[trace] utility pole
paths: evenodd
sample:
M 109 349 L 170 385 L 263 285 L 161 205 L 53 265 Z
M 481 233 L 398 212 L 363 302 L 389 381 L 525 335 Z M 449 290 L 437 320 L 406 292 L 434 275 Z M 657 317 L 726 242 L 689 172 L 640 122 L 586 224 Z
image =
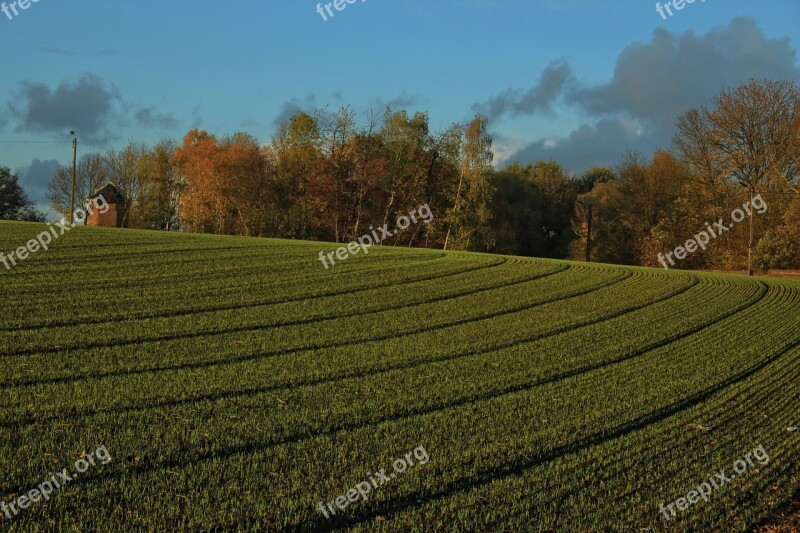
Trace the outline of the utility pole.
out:
M 748 276 L 753 276 L 752 258 L 752 254 L 754 243 L 754 215 L 752 211 L 752 208 L 754 196 L 754 186 L 750 183 L 750 225 L 750 232 L 748 248 Z
M 70 203 L 69 220 L 70 224 L 74 224 L 74 200 L 76 184 L 76 167 L 77 149 L 77 145 L 78 141 L 74 131 L 71 131 L 73 148 L 73 157 L 72 176 L 70 198 Z

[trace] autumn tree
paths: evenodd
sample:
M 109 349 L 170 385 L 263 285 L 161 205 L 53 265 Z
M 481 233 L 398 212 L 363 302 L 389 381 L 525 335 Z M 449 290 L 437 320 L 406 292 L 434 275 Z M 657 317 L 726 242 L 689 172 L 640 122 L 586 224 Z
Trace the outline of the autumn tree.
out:
M 322 158 L 320 132 L 316 117 L 302 112 L 295 115 L 289 122 L 282 124 L 273 138 L 269 152 L 270 160 L 274 162 L 274 184 L 278 196 L 277 202 L 282 214 L 283 237 L 310 238 L 314 235 L 314 213 L 321 207 L 313 194 L 319 189 Z
M 229 230 L 234 233 L 249 236 L 260 236 L 264 234 L 265 219 L 271 206 L 268 195 L 266 159 L 257 141 L 251 135 L 244 133 L 238 133 L 222 140 L 216 160 L 216 173 L 222 177 L 224 185 L 221 194 L 225 195 L 227 201 L 225 205 L 229 206 L 235 218 L 229 222 Z
M 688 231 L 703 227 L 707 219 L 702 205 L 694 194 L 696 181 L 688 166 L 670 152 L 658 150 L 645 170 L 645 174 L 647 191 L 645 195 L 641 194 L 635 196 L 636 200 L 644 208 L 646 229 L 636 242 L 639 246 L 635 258 L 636 265 L 659 266 L 658 254 L 672 249 L 686 241 Z M 709 259 L 701 253 L 690 256 L 680 264 L 681 268 L 700 268 Z
M 344 107 L 331 116 L 324 112 L 319 112 L 321 153 L 323 157 L 321 170 L 317 184 L 319 210 L 317 214 L 320 218 L 318 226 L 332 229 L 327 238 L 339 243 L 348 236 L 348 227 L 351 220 L 351 188 L 357 167 L 357 156 L 355 152 L 356 128 L 356 119 L 349 107 Z
M 588 206 L 592 206 L 592 217 L 591 260 L 604 263 L 627 264 L 633 264 L 633 249 L 631 245 L 633 238 L 632 228 L 625 222 L 629 217 L 628 208 L 626 204 L 623 189 L 617 179 L 597 182 L 591 191 L 577 196 L 578 207 L 575 214 L 574 225 L 577 234 L 588 233 Z M 585 252 L 585 241 L 571 247 L 571 258 L 576 259 L 583 259 Z M 582 226 L 586 223 L 587 227 Z
M 753 219 L 758 237 L 765 229 L 779 224 L 788 205 L 789 193 L 796 193 L 800 179 L 800 140 L 800 90 L 793 82 L 753 80 L 735 89 L 724 91 L 714 99 L 712 107 L 689 111 L 678 120 L 675 144 L 681 156 L 691 168 L 702 186 L 695 189 L 694 194 L 696 199 L 711 198 L 708 213 L 713 220 L 727 216 L 734 207 L 739 206 L 753 194 L 762 193 L 770 197 L 769 211 Z M 750 237 L 745 227 L 737 227 L 722 239 L 727 254 L 716 265 L 728 268 L 742 268 Z
M 677 132 L 673 141 L 677 154 L 689 169 L 695 182 L 693 193 L 699 204 L 710 207 L 715 220 L 723 215 L 727 200 L 735 191 L 736 187 L 726 174 L 724 154 L 719 151 L 715 145 L 710 123 L 705 108 L 690 110 L 679 118 L 677 122 Z
M 780 269 L 800 269 L 800 195 L 794 193 L 784 214 L 782 223 L 768 230 L 754 249 L 754 261 L 755 267 L 761 270 Z
M 192 130 L 184 137 L 183 144 L 175 150 L 172 161 L 179 169 L 183 184 L 178 210 L 185 229 L 192 232 L 220 233 L 227 218 L 223 208 L 225 201 L 223 197 L 223 183 L 217 172 L 216 161 L 219 149 L 216 137 L 200 130 Z
M 486 250 L 494 244 L 490 226 L 491 218 L 490 204 L 493 192 L 491 181 L 493 170 L 492 138 L 487 131 L 488 121 L 485 116 L 478 115 L 465 127 L 458 165 L 458 179 L 453 196 L 452 205 L 446 214 L 447 228 L 443 248 L 447 250 L 449 244 L 451 248 L 467 250 Z
M 405 110 L 394 111 L 387 107 L 385 111 L 383 123 L 380 133 L 386 161 L 386 171 L 381 186 L 385 194 L 384 207 L 379 224 L 390 224 L 404 210 L 408 210 L 410 205 L 423 203 L 426 196 L 425 186 L 429 178 L 431 159 L 439 155 L 434 152 L 429 154 L 429 148 L 434 148 L 429 129 L 429 116 L 418 111 L 411 118 Z
M 351 169 L 346 188 L 347 193 L 346 218 L 344 224 L 345 233 L 344 240 L 354 240 L 364 233 L 368 226 L 377 222 L 382 198 L 381 190 L 379 184 L 385 179 L 387 163 L 376 122 L 371 115 L 367 127 L 358 131 L 347 147 L 347 156 L 351 163 Z
M 136 208 L 131 215 L 130 227 L 137 228 L 171 230 L 178 229 L 179 225 L 177 209 L 180 195 L 181 183 L 178 166 L 172 161 L 177 145 L 172 139 L 164 139 L 145 153 L 140 180 L 141 187 Z
M 673 235 L 657 231 L 657 239 L 653 234 L 662 222 L 667 228 L 679 230 L 686 227 L 684 217 L 678 217 L 680 223 L 675 223 L 672 210 L 676 203 L 685 193 L 689 172 L 685 165 L 668 152 L 659 150 L 649 163 L 640 153 L 627 152 L 611 174 L 607 171 L 601 173 L 591 191 L 578 196 L 579 205 L 573 225 L 582 234 L 587 206 L 592 206 L 592 259 L 602 262 L 622 264 L 654 264 L 656 254 L 662 244 L 672 242 Z M 572 246 L 572 258 L 583 257 L 583 252 L 576 246 Z M 671 219 L 672 224 L 663 222 Z
M 787 186 L 796 192 L 800 175 L 800 155 L 797 151 L 797 137 L 800 132 L 800 88 L 788 81 L 753 81 L 734 90 L 724 91 L 714 99 L 714 108 L 706 113 L 709 124 L 713 147 L 719 154 L 725 173 L 742 185 L 760 190 L 781 190 Z

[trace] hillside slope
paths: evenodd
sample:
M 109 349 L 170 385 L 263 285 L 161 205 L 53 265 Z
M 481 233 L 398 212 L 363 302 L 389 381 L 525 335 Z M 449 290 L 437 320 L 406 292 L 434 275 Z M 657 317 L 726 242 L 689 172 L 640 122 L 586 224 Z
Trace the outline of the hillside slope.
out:
M 75 228 L 8 271 L 0 263 L 0 436 L 0 502 L 11 502 L 102 445 L 112 457 L 10 518 L 0 514 L 0 528 L 23 531 L 59 526 L 110 531 L 134 528 L 327 529 L 342 526 L 396 530 L 438 526 L 443 529 L 630 530 L 642 528 L 750 530 L 799 493 L 800 421 L 800 283 L 787 281 L 413 249 L 375 248 L 325 269 L 317 256 L 334 246 L 314 243 L 85 228 Z M 44 229 L 44 225 L 0 222 L 0 252 L 15 250 Z M 729 479 L 682 510 L 674 503 L 724 469 Z

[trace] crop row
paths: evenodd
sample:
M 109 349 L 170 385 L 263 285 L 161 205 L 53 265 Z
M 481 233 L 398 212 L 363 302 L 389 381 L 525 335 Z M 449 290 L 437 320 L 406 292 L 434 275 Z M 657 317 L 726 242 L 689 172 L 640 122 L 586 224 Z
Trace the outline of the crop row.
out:
M 139 266 L 125 264 L 112 267 L 98 263 L 92 271 L 82 267 L 51 269 L 32 273 L 24 276 L 19 273 L 27 272 L 28 265 L 23 263 L 9 272 L 4 272 L 5 285 L 12 289 L 9 294 L 46 294 L 46 290 L 57 289 L 75 291 L 94 289 L 93 294 L 101 287 L 117 290 L 129 287 L 149 290 L 172 284 L 195 284 L 203 282 L 206 277 L 226 275 L 230 284 L 241 273 L 260 274 L 265 281 L 277 277 L 294 277 L 301 273 L 317 276 L 325 272 L 322 266 L 313 262 L 314 257 L 309 254 L 277 258 L 263 253 L 247 253 L 228 258 L 216 252 L 195 254 L 186 258 L 170 257 L 163 261 L 154 261 L 152 257 L 146 264 Z M 380 250 L 372 253 L 369 258 L 372 264 L 412 261 L 417 258 L 433 258 L 442 256 L 442 252 L 426 251 L 417 253 L 415 257 L 408 254 L 397 255 Z M 336 273 L 359 269 L 365 266 L 353 261 L 336 269 Z
M 314 283 L 316 276 L 294 273 L 265 283 L 263 269 L 255 267 L 250 271 L 240 272 L 239 284 L 230 285 L 229 274 L 220 274 L 215 281 L 205 277 L 193 287 L 188 283 L 169 285 L 165 290 L 155 290 L 145 295 L 138 289 L 116 291 L 113 298 L 94 289 L 95 298 L 88 298 L 89 291 L 72 292 L 71 301 L 60 300 L 60 305 L 75 311 L 66 316 L 55 316 L 40 302 L 30 302 L 25 325 L 6 329 L 35 329 L 45 326 L 61 326 L 118 321 L 127 319 L 150 318 L 219 309 L 226 309 L 301 300 L 331 294 L 361 291 L 391 285 L 450 276 L 496 266 L 502 264 L 502 260 L 468 263 L 429 256 L 413 260 L 342 273 L 336 279 L 336 283 Z
M 323 391 L 329 388 L 332 389 L 341 388 L 343 385 L 343 381 L 349 381 L 356 385 L 362 382 L 367 384 L 375 380 L 371 377 L 364 380 L 343 380 L 329 386 L 327 385 L 322 385 L 319 387 L 312 387 L 309 389 L 309 393 L 324 396 L 328 394 Z M 386 379 L 387 375 L 399 376 L 406 375 L 417 375 L 413 372 L 395 371 L 385 372 L 380 378 L 381 381 Z M 110 389 L 93 396 L 97 399 L 93 401 L 101 401 L 107 404 L 111 403 L 111 399 L 104 394 L 113 392 Z M 233 376 L 210 376 L 210 379 L 219 378 L 224 378 L 220 380 L 220 384 L 232 385 L 226 377 L 233 378 Z M 202 379 L 198 372 L 195 377 L 183 376 L 185 382 L 197 383 L 195 379 Z M 460 358 L 450 362 L 446 361 L 438 364 L 458 366 L 461 363 Z M 512 365 L 512 368 L 520 368 L 522 372 L 528 372 L 533 369 L 523 366 L 519 366 L 519 362 Z M 203 390 L 208 390 L 209 387 L 213 386 L 213 383 L 199 383 L 198 389 Z M 137 380 L 138 387 L 142 390 L 147 390 L 146 383 L 139 380 Z M 517 357 L 524 356 L 525 351 L 523 347 L 523 350 L 517 349 L 512 350 L 512 353 L 518 353 Z M 505 373 L 509 370 L 505 368 L 499 368 L 491 373 Z M 70 403 L 74 405 L 79 403 L 78 398 L 72 398 Z M 246 375 L 240 369 L 236 369 L 235 373 L 241 376 Z M 529 374 L 523 373 L 519 379 L 525 380 Z M 480 359 L 483 354 L 474 357 L 466 358 L 467 360 L 474 359 Z M 504 381 L 507 383 L 513 376 L 506 375 Z M 431 364 L 418 369 L 423 371 L 430 368 Z M 319 388 L 323 389 L 322 393 L 318 394 L 313 391 Z M 290 391 L 296 393 L 301 390 L 307 390 L 294 388 Z M 496 385 L 498 382 L 494 379 L 490 379 L 490 382 Z M 114 388 L 118 390 L 125 387 L 116 386 Z M 52 392 L 56 392 L 55 397 L 58 398 L 57 391 L 53 390 Z M 86 389 L 84 387 L 83 392 L 85 393 Z M 170 391 L 165 390 L 165 394 Z M 286 393 L 290 392 L 287 389 Z M 458 389 L 462 391 L 462 388 Z M 412 388 L 407 390 L 413 390 Z M 457 373 L 453 375 L 458 375 Z M 36 395 L 34 391 L 34 395 Z
M 295 390 L 283 398 L 284 404 L 264 405 L 263 398 L 253 398 L 210 410 L 198 402 L 186 407 L 185 422 L 180 414 L 152 413 L 151 424 L 166 416 L 172 427 L 170 434 L 158 433 L 148 453 L 140 441 L 134 447 L 138 454 L 121 484 L 113 477 L 101 483 L 115 501 L 163 506 L 162 517 L 184 523 L 241 524 L 255 516 L 271 516 L 281 525 L 318 520 L 309 486 L 320 492 L 320 499 L 358 481 L 364 468 L 386 465 L 398 452 L 422 443 L 427 447 L 433 462 L 408 474 L 364 504 L 357 515 L 367 517 L 411 498 L 434 502 L 506 479 L 531 461 L 528 454 L 548 458 L 547 450 L 583 449 L 582 441 L 594 436 L 603 443 L 609 431 L 663 409 L 671 400 L 700 392 L 733 373 L 736 366 L 720 357 L 699 376 L 682 368 L 681 359 L 666 358 L 658 349 L 634 361 L 481 401 L 473 401 L 410 416 L 399 414 L 432 398 L 418 398 L 421 382 L 440 382 L 447 376 L 459 376 L 451 389 L 438 388 L 440 394 L 459 394 L 472 383 L 494 384 L 508 369 L 492 373 L 490 365 L 482 365 L 474 371 L 451 365 L 426 365 L 423 376 L 400 372 L 369 387 L 369 382 L 317 391 L 305 399 Z M 322 418 L 323 426 L 333 418 L 358 421 L 375 413 L 378 404 L 397 413 L 383 422 L 338 431 L 329 429 L 314 438 L 290 438 L 268 447 L 246 444 L 220 449 L 209 446 L 224 441 L 229 434 L 263 438 L 281 434 L 274 425 L 274 417 L 288 416 L 285 428 L 294 427 L 299 435 L 307 435 L 309 422 Z M 768 321 L 757 318 L 766 307 L 783 314 L 798 302 L 772 292 L 748 311 L 713 326 L 713 339 L 726 330 L 735 331 L 730 341 L 784 335 L 764 327 Z M 215 502 L 213 490 L 227 479 L 240 480 L 254 496 Z M 166 482 L 192 501 L 186 514 L 160 500 Z M 700 334 L 672 344 L 685 344 L 684 352 L 694 352 Z M 681 390 L 680 381 L 663 377 L 684 371 L 689 389 Z M 104 436 L 100 427 L 89 427 L 75 432 Z M 503 363 L 503 355 L 487 354 L 485 361 Z M 164 457 L 163 443 L 182 455 Z M 61 430 L 75 425 L 55 425 L 54 432 L 65 438 Z M 121 417 L 122 427 L 132 427 L 134 421 Z M 353 405 L 345 398 L 360 398 L 365 403 Z M 243 503 L 248 512 L 244 517 L 236 508 Z M 578 413 L 582 420 L 562 416 L 566 413 Z M 304 417 L 295 413 L 297 407 L 309 413 Z M 181 467 L 182 463 L 195 465 L 189 471 Z M 191 457 L 184 456 L 187 449 L 196 450 Z M 653 382 L 654 371 L 663 378 Z M 280 480 L 268 473 L 281 472 Z M 492 497 L 483 490 L 480 499 Z M 125 450 L 124 441 L 114 445 Z
M 796 284 L 745 280 L 724 276 L 471 255 L 394 251 L 339 265 L 328 273 L 311 262 L 279 266 L 281 254 L 255 253 L 246 261 L 271 265 L 263 273 L 247 269 L 239 287 L 224 287 L 224 270 L 210 283 L 188 279 L 164 292 L 184 295 L 183 301 L 163 302 L 135 286 L 172 261 L 167 254 L 156 254 L 147 273 L 133 273 L 122 297 L 130 311 L 83 309 L 71 317 L 56 316 L 40 296 L 23 308 L 21 295 L 6 309 L 25 309 L 27 314 L 0 322 L 0 354 L 6 370 L 0 380 L 0 500 L 8 500 L 99 444 L 107 445 L 115 460 L 62 490 L 54 501 L 33 507 L 10 525 L 21 530 L 41 528 L 47 522 L 112 530 L 131 528 L 313 529 L 336 525 L 385 530 L 439 528 L 448 529 L 621 529 L 622 525 L 656 529 L 744 529 L 797 491 L 798 437 L 784 428 L 795 424 L 800 368 L 800 292 Z M 658 515 L 658 503 L 672 501 L 762 443 L 773 458 L 668 524 Z M 329 522 L 316 508 L 417 446 L 424 445 L 432 461 L 416 466 Z M 110 278 L 94 266 L 85 272 L 87 283 Z M 302 244 L 285 257 L 298 257 L 315 246 Z M 88 230 L 74 235 L 90 245 L 97 240 Z M 77 292 L 71 288 L 53 301 L 70 301 Z M 195 239 L 212 247 L 223 240 Z M 107 232 L 122 245 L 124 233 Z
M 99 369 L 110 365 L 122 365 L 128 369 L 137 367 L 138 351 L 149 359 L 162 361 L 182 345 L 190 349 L 190 353 L 178 353 L 176 359 L 186 366 L 194 360 L 206 361 L 211 357 L 218 360 L 232 360 L 231 348 L 252 355 L 293 351 L 319 348 L 321 342 L 328 348 L 360 342 L 368 342 L 435 330 L 446 325 L 456 326 L 510 314 L 593 291 L 620 281 L 626 275 L 595 279 L 590 271 L 586 271 L 569 278 L 573 283 L 568 286 L 558 279 L 567 273 L 558 273 L 535 280 L 488 292 L 472 290 L 470 295 L 437 301 L 429 305 L 420 306 L 415 303 L 403 313 L 395 311 L 361 311 L 365 304 L 356 299 L 344 300 L 353 311 L 341 312 L 344 317 L 310 321 L 303 319 L 294 325 L 280 315 L 270 323 L 262 317 L 256 317 L 260 325 L 244 327 L 240 322 L 213 336 L 202 330 L 194 334 L 180 332 L 170 340 L 162 338 L 148 346 L 122 338 L 121 343 L 98 342 L 99 346 L 91 350 L 84 346 L 84 356 L 80 359 L 51 354 L 5 357 L 11 374 L 15 367 L 40 366 L 54 368 L 62 361 L 66 364 L 95 364 Z M 534 283 L 538 290 L 525 293 L 526 298 L 509 309 L 507 299 L 499 298 L 506 291 L 510 296 L 521 287 Z M 302 317 L 291 303 L 281 306 L 286 312 Z M 250 337 L 230 336 L 230 334 L 253 332 Z M 362 318 L 356 322 L 350 318 L 353 312 Z M 121 352 L 126 356 L 122 362 L 116 354 Z M 94 358 L 95 351 L 104 359 Z M 458 303 L 468 303 L 473 305 L 454 305 Z
M 199 310 L 186 315 L 149 318 L 137 320 L 52 328 L 47 337 L 48 346 L 35 343 L 42 338 L 38 331 L 15 331 L 8 335 L 9 346 L 6 350 L 6 354 L 42 351 L 52 351 L 51 346 L 56 345 L 62 349 L 91 347 L 91 335 L 103 340 L 96 345 L 131 344 L 151 340 L 158 341 L 173 337 L 207 336 L 222 332 L 283 326 L 291 323 L 310 322 L 324 319 L 328 316 L 348 315 L 365 306 L 358 298 L 376 286 L 384 285 L 387 297 L 400 299 L 398 304 L 388 305 L 389 309 L 412 305 L 427 293 L 423 290 L 410 293 L 404 286 L 414 278 L 439 278 L 440 274 L 415 273 L 395 281 L 353 279 L 354 286 L 339 288 L 331 292 L 333 296 L 318 295 L 314 297 L 285 295 L 282 303 L 280 295 L 267 299 L 267 303 L 241 304 L 229 309 L 205 311 Z M 518 274 L 520 280 L 539 278 L 545 274 L 556 270 L 543 268 L 540 272 Z M 471 289 L 480 288 L 479 279 L 475 278 Z M 77 336 L 82 341 L 70 346 L 69 341 Z M 435 291 L 437 284 L 427 284 Z

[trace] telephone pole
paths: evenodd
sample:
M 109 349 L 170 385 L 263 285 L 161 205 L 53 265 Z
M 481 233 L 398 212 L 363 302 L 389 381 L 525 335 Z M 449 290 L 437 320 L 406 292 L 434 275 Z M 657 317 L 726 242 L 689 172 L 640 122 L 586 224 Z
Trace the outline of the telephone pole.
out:
M 70 203 L 69 220 L 70 224 L 74 224 L 74 200 L 76 184 L 76 167 L 77 149 L 77 145 L 78 141 L 74 131 L 71 131 L 73 148 L 73 155 L 72 178 L 71 182 Z

